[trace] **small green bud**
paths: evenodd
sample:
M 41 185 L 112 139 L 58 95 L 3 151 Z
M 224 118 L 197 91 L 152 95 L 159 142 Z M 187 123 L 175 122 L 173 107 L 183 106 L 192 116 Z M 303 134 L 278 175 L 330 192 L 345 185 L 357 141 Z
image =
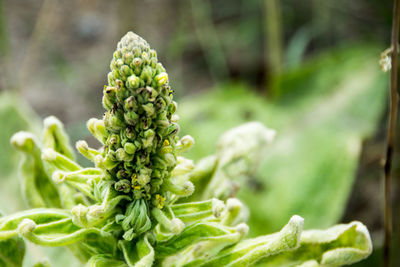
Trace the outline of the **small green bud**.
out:
M 130 66 L 124 65 L 120 68 L 120 74 L 123 79 L 126 79 L 126 77 L 130 77 L 131 74 L 132 76 L 132 70 L 128 67 Z
M 93 226 L 99 223 L 106 216 L 104 207 L 101 205 L 96 204 L 91 206 L 90 206 L 86 216 L 88 221 L 88 225 L 91 226 Z
M 171 122 L 176 123 L 178 122 L 180 118 L 179 115 L 175 114 L 174 113 L 171 117 Z
M 171 153 L 168 153 L 164 154 L 164 159 L 167 163 L 167 164 L 171 166 L 171 165 L 175 165 L 176 164 L 176 160 L 175 156 Z
M 149 183 L 151 178 L 150 179 L 150 175 L 152 171 L 153 170 L 146 168 L 144 168 L 140 170 L 140 174 L 138 175 L 137 180 L 139 184 L 139 185 L 143 186 Z
M 243 222 L 247 221 L 249 216 L 249 212 L 248 210 L 242 202 L 238 199 L 234 198 L 231 198 L 227 200 L 226 209 L 222 215 L 222 219 L 221 222 L 225 225 L 229 226 L 233 226 Z
M 159 110 L 164 110 L 166 106 L 167 106 L 165 101 L 162 97 L 158 97 L 156 101 L 156 108 Z M 157 118 L 161 120 L 164 119 L 164 115 L 166 119 L 167 112 L 165 111 L 164 111 L 161 113 L 163 117 L 161 117 Z
M 112 114 L 114 113 L 109 111 L 105 113 L 104 118 L 103 117 L 105 127 L 112 131 L 113 132 L 117 132 L 121 129 L 124 128 L 124 124 L 122 120 L 115 114 Z
M 57 171 L 53 172 L 52 176 L 52 180 L 57 184 L 61 183 L 65 181 L 65 173 L 64 173 L 60 171 Z
M 26 151 L 31 151 L 37 142 L 36 139 L 36 137 L 32 134 L 28 132 L 25 132 L 21 131 L 14 134 L 11 139 L 11 144 L 15 147 L 21 150 Z
M 124 54 L 123 57 L 124 62 L 126 65 L 130 65 L 134 58 L 134 56 L 132 52 L 128 52 Z
M 194 191 L 194 184 L 189 181 L 187 181 L 180 185 L 181 184 L 176 184 L 171 181 L 166 180 L 162 185 L 165 189 L 177 195 L 184 197 L 192 195 Z
M 134 74 L 130 75 L 127 79 L 127 83 L 126 83 L 128 88 L 131 89 L 137 89 L 139 87 L 140 81 L 139 77 L 138 77 Z
M 124 64 L 123 60 L 119 58 L 115 61 L 115 64 L 114 64 L 116 68 L 121 68 Z
M 133 63 L 132 61 L 133 67 L 140 68 L 142 64 L 142 59 L 137 57 L 135 59 L 134 57 Z
M 152 213 L 155 218 L 158 222 L 172 233 L 172 234 L 177 235 L 182 232 L 183 228 L 184 230 L 185 225 L 180 219 L 176 218 L 169 219 L 163 211 L 157 208 L 152 208 Z
M 140 79 L 142 79 L 145 83 L 146 85 L 150 85 L 152 80 L 152 70 L 150 66 L 145 66 L 142 71 L 141 76 L 140 74 Z
M 83 228 L 86 228 L 88 225 L 87 217 L 86 216 L 89 210 L 89 208 L 88 207 L 81 204 L 77 204 L 79 205 L 73 207 L 71 210 L 72 216 L 72 220 L 74 224 Z
M 117 174 L 117 178 L 121 180 L 124 179 L 126 179 L 130 177 L 130 173 L 126 172 L 128 171 L 124 169 L 119 169 L 121 170 L 118 170 Z
M 131 161 L 133 158 L 133 156 L 127 153 L 126 152 L 123 148 L 118 148 L 115 154 L 116 155 L 116 159 L 119 161 Z
M 121 180 L 117 182 L 116 182 L 114 186 L 115 190 L 120 191 L 125 193 L 129 193 L 131 190 L 131 184 L 128 180 L 124 179 L 122 180 Z
M 171 101 L 173 102 L 168 106 L 168 113 L 171 114 L 175 113 L 178 107 L 178 105 L 175 101 Z
M 155 58 L 157 57 L 157 53 L 156 50 L 152 49 L 150 49 L 150 57 Z
M 121 58 L 122 55 L 120 51 L 118 50 L 116 50 L 113 54 L 113 58 L 116 59 Z
M 172 172 L 173 176 L 177 176 L 186 174 L 190 172 L 194 169 L 195 165 L 194 166 L 193 160 L 190 160 L 183 157 L 178 157 L 177 160 L 177 165 Z
M 124 149 L 128 154 L 133 155 L 136 151 L 136 147 L 133 143 L 127 142 L 126 144 L 125 142 Z
M 124 107 L 126 111 L 132 111 L 137 109 L 137 104 L 135 100 L 135 97 L 133 96 L 131 96 L 126 99 L 125 99 L 124 103 Z
M 150 62 L 150 57 L 148 53 L 147 52 L 143 52 L 141 56 L 141 57 L 143 60 L 144 64 L 148 65 Z
M 33 220 L 29 219 L 23 219 L 23 221 L 22 222 L 18 224 L 18 232 L 21 236 L 25 236 L 31 233 L 35 230 L 37 226 L 35 222 Z
M 155 114 L 155 110 L 153 105 L 152 103 L 148 103 L 144 105 L 142 105 L 142 107 L 146 113 L 147 115 L 147 116 L 151 117 Z
M 96 167 L 104 169 L 110 170 L 114 168 L 118 165 L 118 162 L 113 159 L 112 160 L 112 155 L 111 157 L 109 152 L 106 157 L 107 158 L 103 158 L 101 155 L 97 155 L 95 158 L 95 163 Z
M 107 138 L 106 145 L 110 148 L 114 148 L 119 146 L 120 144 L 120 136 L 116 134 L 112 134 Z
M 128 139 L 133 140 L 137 137 L 136 136 L 135 132 L 132 128 L 128 127 L 127 127 L 124 132 L 124 134 Z
M 81 169 L 81 166 L 80 166 L 75 162 L 69 158 L 55 151 L 55 150 L 51 148 L 47 148 L 42 150 L 42 156 L 41 154 L 42 159 L 50 164 L 57 169 L 67 171 L 76 171 Z
M 133 111 L 128 111 L 130 112 L 125 112 L 124 114 L 124 118 L 126 122 L 127 123 L 131 125 L 136 125 L 138 123 L 139 119 L 139 115 L 137 114 Z
M 185 135 L 187 136 L 182 137 L 178 143 L 177 144 L 177 148 L 180 153 L 186 151 L 192 147 L 194 143 L 194 138 L 189 135 Z
M 158 74 L 155 79 L 156 79 L 158 87 L 159 86 L 161 86 L 167 83 L 168 81 L 168 74 L 165 72 L 161 72 L 163 73 Z
M 147 148 L 152 146 L 153 145 L 153 141 L 155 136 L 155 132 L 151 129 L 144 131 L 144 139 L 142 139 L 144 149 L 145 148 Z

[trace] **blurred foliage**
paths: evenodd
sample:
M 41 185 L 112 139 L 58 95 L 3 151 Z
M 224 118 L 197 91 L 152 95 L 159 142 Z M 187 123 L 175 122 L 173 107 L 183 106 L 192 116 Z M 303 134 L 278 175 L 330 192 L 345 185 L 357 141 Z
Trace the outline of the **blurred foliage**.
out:
M 183 135 L 190 133 L 201 146 L 195 146 L 187 155 L 195 160 L 214 153 L 214 147 L 219 136 L 228 129 L 250 120 L 259 120 L 269 127 L 277 130 L 276 139 L 265 156 L 264 163 L 255 177 L 250 177 L 246 186 L 239 191 L 239 196 L 250 207 L 250 224 L 253 235 L 275 231 L 293 214 L 298 214 L 305 218 L 305 228 L 324 228 L 337 222 L 342 216 L 353 182 L 363 138 L 372 134 L 383 110 L 386 84 L 385 77 L 380 73 L 376 57 L 380 48 L 356 45 L 321 54 L 299 67 L 277 78 L 274 84 L 277 94 L 272 102 L 252 93 L 251 88 L 238 84 L 223 85 L 205 94 L 185 99 L 179 107 Z
M 27 130 L 38 132 L 38 120 L 37 115 L 32 112 L 29 108 L 29 106 L 13 94 L 7 93 L 2 93 L 0 96 L 0 119 L 1 123 L 0 138 L 0 188 L 6 188 L 9 190 L 2 190 L 0 197 L 0 210 L 8 214 L 24 207 L 21 194 L 20 194 L 16 168 L 18 156 L 16 152 L 12 147 L 10 143 L 10 138 L 16 131 Z M 7 201 L 11 199 L 14 201 Z
M 20 190 L 18 173 L 16 168 L 19 156 L 16 150 L 11 147 L 10 138 L 15 132 L 23 130 L 39 133 L 41 127 L 39 122 L 39 118 L 21 98 L 14 94 L 4 92 L 0 94 L 0 120 L 2 124 L 0 132 L 0 188 L 2 188 L 0 196 L 0 210 L 7 214 L 26 208 Z M 32 263 L 48 257 L 52 263 L 60 261 L 64 263 L 56 266 L 80 266 L 76 259 L 69 252 L 65 253 L 65 250 L 60 248 L 45 248 L 36 246 L 32 244 L 27 244 L 27 254 L 24 266 L 32 266 Z M 22 239 L 17 238 L 9 241 L 0 242 L 0 266 L 20 266 L 20 261 L 25 253 L 25 246 Z M 6 249 L 15 252 L 10 254 Z
M 16 237 L 3 241 L 0 241 L 0 266 L 3 267 L 17 267 L 22 265 L 22 261 L 25 253 L 25 244 L 22 238 Z

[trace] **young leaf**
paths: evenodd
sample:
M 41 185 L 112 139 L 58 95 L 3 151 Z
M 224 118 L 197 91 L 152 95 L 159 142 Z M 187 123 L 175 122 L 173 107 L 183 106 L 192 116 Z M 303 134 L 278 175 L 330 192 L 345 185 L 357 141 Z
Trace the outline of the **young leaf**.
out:
M 295 266 L 299 265 L 304 266 L 330 266 L 334 267 L 352 264 L 368 257 L 372 251 L 372 243 L 368 232 L 365 226 L 359 222 L 354 222 L 347 224 L 343 224 L 337 225 L 326 230 L 312 230 L 304 231 L 301 238 L 299 247 L 295 250 L 282 253 L 270 258 L 266 258 L 263 262 L 264 266 Z

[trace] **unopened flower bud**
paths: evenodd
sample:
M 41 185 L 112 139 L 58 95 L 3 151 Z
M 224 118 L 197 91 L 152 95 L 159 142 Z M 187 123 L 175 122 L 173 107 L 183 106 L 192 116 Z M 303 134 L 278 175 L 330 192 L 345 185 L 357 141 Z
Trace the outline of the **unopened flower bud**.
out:
M 118 148 L 116 152 L 116 159 L 120 161 L 131 161 L 133 158 L 133 156 L 127 153 L 126 152 L 123 148 Z
M 126 83 L 128 88 L 131 89 L 135 89 L 139 87 L 140 81 L 139 77 L 138 77 L 134 74 L 130 75 L 127 79 L 127 83 Z
M 168 74 L 164 72 L 163 72 L 159 74 L 158 74 L 155 79 L 156 79 L 156 80 L 158 84 L 158 86 L 164 85 L 164 84 L 168 82 Z
M 120 191 L 125 193 L 129 193 L 131 190 L 131 184 L 128 180 L 124 179 L 122 180 L 121 180 L 115 183 L 114 186 L 115 190 Z
M 29 219 L 23 219 L 23 221 L 22 222 L 18 224 L 18 233 L 23 236 L 24 236 L 31 233 L 35 230 L 37 225 L 36 224 L 33 220 Z
M 132 143 L 129 142 L 125 143 L 124 148 L 124 149 L 127 153 L 131 155 L 135 154 L 136 150 L 136 146 Z

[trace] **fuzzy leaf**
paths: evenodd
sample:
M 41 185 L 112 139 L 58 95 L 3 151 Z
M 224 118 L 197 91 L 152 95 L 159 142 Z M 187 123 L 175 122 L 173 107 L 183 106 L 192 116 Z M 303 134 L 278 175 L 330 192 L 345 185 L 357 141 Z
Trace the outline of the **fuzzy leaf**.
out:
M 125 260 L 129 267 L 147 267 L 152 266 L 155 258 L 155 253 L 153 248 L 149 242 L 147 235 L 145 235 L 135 244 L 129 241 L 119 241 L 119 245 L 123 253 Z
M 107 255 L 99 254 L 90 258 L 90 259 L 86 265 L 86 267 L 126 267 L 128 266 L 125 262 L 113 259 L 109 256 Z
M 65 131 L 64 126 L 60 120 L 53 116 L 49 116 L 44 120 L 43 143 L 43 148 L 51 148 L 69 158 L 73 160 L 75 159 L 75 155 L 73 150 L 70 144 L 69 137 Z
M 40 225 L 49 224 L 65 220 L 70 218 L 69 212 L 63 210 L 57 209 L 51 209 L 37 208 L 39 209 L 34 209 L 23 211 L 6 216 L 0 218 L 0 240 L 4 240 L 17 235 L 18 233 L 18 225 L 25 219 L 29 219 L 36 223 L 34 224 Z
M 273 234 L 244 240 L 237 244 L 226 248 L 214 255 L 210 254 L 200 257 L 194 253 L 191 261 L 181 266 L 205 266 L 209 267 L 214 266 L 249 266 L 264 258 L 267 258 L 273 255 L 298 248 L 303 227 L 303 219 L 298 216 L 293 216 L 288 223 L 280 232 Z M 196 248 L 195 252 L 200 248 Z M 179 260 L 179 256 L 175 259 Z
M 353 222 L 348 224 L 343 224 L 337 225 L 326 230 L 312 230 L 304 231 L 301 237 L 300 245 L 296 250 L 283 253 L 270 258 L 266 258 L 263 262 L 264 266 L 330 266 L 334 267 L 352 264 L 368 257 L 372 251 L 372 243 L 368 231 L 364 225 L 359 222 Z
M 257 122 L 250 122 L 229 130 L 221 136 L 217 144 L 217 152 L 218 164 L 214 174 L 203 194 L 202 199 L 207 199 L 214 197 L 222 199 L 226 199 L 235 195 L 238 187 L 246 182 L 247 177 L 254 175 L 258 168 L 263 156 L 267 150 L 267 146 L 273 139 L 275 135 L 275 131 L 267 128 L 261 123 Z
M 16 132 L 21 130 L 39 132 L 39 127 L 40 123 L 39 119 L 26 103 L 15 95 L 5 91 L 0 92 L 0 119 L 1 123 L 0 140 L 0 187 L 2 189 L 0 196 L 0 209 L 8 214 L 15 211 L 25 208 L 25 204 L 22 197 L 20 188 L 19 179 L 16 179 L 17 175 L 16 166 L 19 161 L 20 155 L 10 144 L 10 137 Z
M 181 234 L 175 236 L 163 242 L 158 242 L 156 248 L 156 256 L 161 258 L 173 255 L 194 244 L 205 241 L 210 242 L 208 248 L 217 250 L 237 242 L 243 238 L 247 233 L 248 229 L 247 225 L 243 224 L 233 227 L 224 226 L 215 222 L 200 222 L 189 226 L 184 229 Z
M 61 204 L 58 192 L 50 177 L 46 173 L 41 157 L 41 148 L 33 134 L 26 132 L 19 132 L 14 134 L 11 140 L 12 145 L 23 153 L 24 157 L 20 165 L 20 180 L 22 191 L 28 206 L 33 208 L 46 207 L 53 207 L 60 208 Z

